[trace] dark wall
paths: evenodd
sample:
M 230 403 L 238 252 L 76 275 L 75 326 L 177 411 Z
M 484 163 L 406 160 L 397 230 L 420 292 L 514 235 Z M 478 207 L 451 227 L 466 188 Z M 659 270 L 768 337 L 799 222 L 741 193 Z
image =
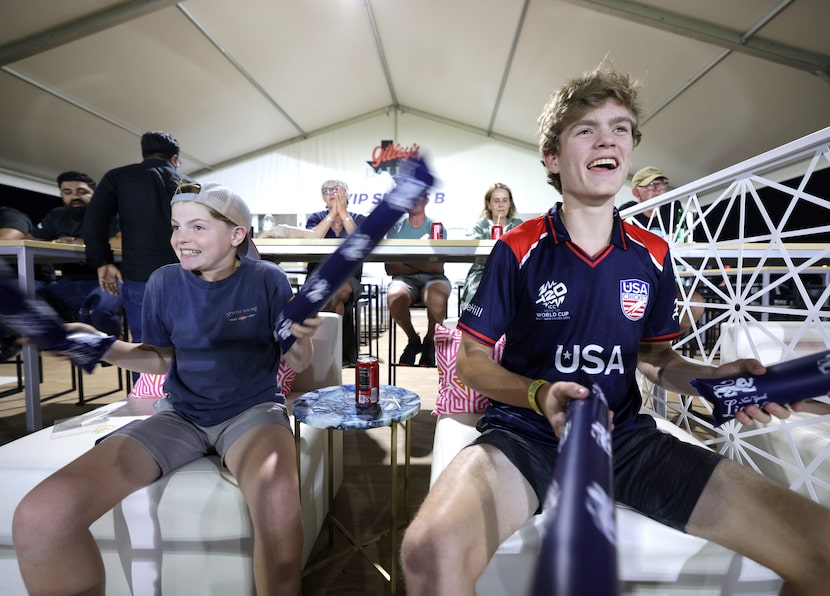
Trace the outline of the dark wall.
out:
M 13 187 L 0 184 L 0 205 L 11 207 L 15 208 L 27 214 L 35 225 L 42 220 L 46 213 L 52 209 L 61 205 L 63 201 L 57 196 L 58 190 L 56 185 L 54 195 L 49 195 L 37 192 Z
M 830 210 L 813 204 L 800 199 L 785 225 L 784 231 L 792 231 L 830 224 Z M 791 202 L 791 196 L 772 188 L 763 188 L 757 192 L 772 222 L 775 226 L 781 221 Z M 744 236 L 755 236 L 769 233 L 769 228 L 764 221 L 754 200 L 747 196 L 746 203 L 746 230 Z M 830 168 L 814 172 L 805 189 L 806 192 L 823 199 L 830 199 Z M 734 207 L 726 218 L 719 239 L 734 239 L 738 237 L 740 212 Z M 707 214 L 706 219 L 710 230 L 716 230 L 723 220 L 728 201 L 724 201 Z M 801 235 L 797 242 L 830 242 L 830 233 Z M 801 177 L 785 181 L 782 185 L 794 188 L 801 182 Z M 698 227 L 694 234 L 695 241 L 705 241 L 705 234 Z

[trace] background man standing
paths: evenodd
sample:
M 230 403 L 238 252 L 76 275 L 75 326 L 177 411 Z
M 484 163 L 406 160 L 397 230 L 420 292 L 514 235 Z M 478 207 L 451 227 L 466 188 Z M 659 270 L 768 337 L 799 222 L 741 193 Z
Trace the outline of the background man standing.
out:
M 115 296 L 123 294 L 125 311 L 133 341 L 141 342 L 141 310 L 146 282 L 153 271 L 159 267 L 178 262 L 170 243 L 171 231 L 171 216 L 170 201 L 180 182 L 191 180 L 176 172 L 180 162 L 178 141 L 166 132 L 155 131 L 143 134 L 141 138 L 142 162 L 113 169 L 105 174 L 96 190 L 95 199 L 88 208 L 83 230 L 86 246 L 87 263 L 96 268 L 101 289 Z M 115 264 L 109 237 L 110 220 L 118 215 L 122 236 L 122 258 L 119 269 Z

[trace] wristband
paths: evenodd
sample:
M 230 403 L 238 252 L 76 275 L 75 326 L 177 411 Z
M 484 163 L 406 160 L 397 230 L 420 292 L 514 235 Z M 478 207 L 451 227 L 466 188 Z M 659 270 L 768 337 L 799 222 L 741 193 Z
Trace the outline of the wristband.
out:
M 348 216 L 350 217 L 343 218 L 342 220 L 344 223 L 350 221 L 352 221 L 352 217 Z
M 539 406 L 536 400 L 536 395 L 539 389 L 544 385 L 548 384 L 549 382 L 545 380 L 541 379 L 537 379 L 531 383 L 528 389 L 527 395 L 528 401 L 531 407 L 536 413 L 540 415 L 544 415 Z
M 332 217 L 330 216 L 326 216 L 325 221 L 332 223 L 334 221 Z

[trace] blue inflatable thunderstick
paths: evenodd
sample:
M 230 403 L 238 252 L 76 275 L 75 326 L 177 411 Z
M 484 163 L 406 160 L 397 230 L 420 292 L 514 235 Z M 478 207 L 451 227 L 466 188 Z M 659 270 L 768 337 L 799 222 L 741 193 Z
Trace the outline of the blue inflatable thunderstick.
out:
M 434 179 L 423 158 L 404 160 L 394 187 L 354 232 L 344 240 L 334 253 L 327 257 L 307 280 L 298 294 L 285 308 L 278 318 L 274 333 L 281 346 L 282 354 L 286 353 L 294 343 L 295 338 L 290 332 L 290 325 L 316 315 L 335 292 L 355 271 L 389 230 L 414 204 L 416 200 L 432 187 Z
M 589 594 L 593 596 L 616 596 L 619 592 L 617 561 L 612 447 L 608 403 L 600 387 L 594 383 L 585 383 L 591 389 L 588 398 L 571 400 L 567 407 L 565 428 L 560 441 L 554 476 L 546 496 L 544 533 L 536 567 L 533 596 L 569 596 L 575 594 Z
M 97 364 L 117 338 L 113 336 L 84 333 L 74 333 L 68 334 L 61 319 L 49 305 L 41 300 L 29 298 L 23 294 L 13 271 L 0 260 L 0 322 L 22 337 L 26 337 L 42 350 L 58 352 L 68 355 L 73 362 L 87 373 L 91 373 Z

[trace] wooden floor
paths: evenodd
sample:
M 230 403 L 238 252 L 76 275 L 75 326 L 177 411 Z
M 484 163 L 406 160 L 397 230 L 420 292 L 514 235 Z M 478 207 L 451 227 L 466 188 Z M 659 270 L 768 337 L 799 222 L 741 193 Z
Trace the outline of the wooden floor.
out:
M 334 515 L 359 538 L 388 530 L 390 522 L 390 428 L 344 433 L 344 480 L 334 503 Z M 83 380 L 86 405 L 78 405 L 79 396 L 77 390 L 71 391 L 70 368 L 68 362 L 44 357 L 41 391 L 43 425 L 50 426 L 57 420 L 74 416 L 108 403 L 126 398 L 124 390 L 95 398 L 100 394 L 118 388 L 118 373 L 115 367 L 98 367 L 92 375 L 85 375 Z M 434 406 L 437 389 L 437 368 L 398 368 L 397 385 L 415 391 L 421 398 L 421 411 L 412 421 L 411 461 L 409 495 L 410 510 L 413 515 L 427 493 L 430 470 L 434 420 L 430 413 Z M 390 593 L 390 585 L 372 564 L 360 553 L 351 552 L 304 576 L 302 590 L 303 596 L 318 596 L 334 594 L 372 596 Z M 26 434 L 25 407 L 22 391 L 0 398 L 0 444 L 9 442 Z M 329 547 L 329 535 L 325 527 L 313 549 L 307 570 L 317 562 L 342 551 L 349 544 L 335 531 L 333 547 Z M 378 561 L 388 570 L 390 558 L 397 555 L 399 545 L 390 545 L 387 537 L 365 547 L 366 554 Z M 404 436 L 403 427 L 399 427 L 398 438 L 399 470 L 399 520 L 406 518 L 403 508 L 403 470 Z M 380 343 L 381 365 L 381 382 L 386 383 L 387 333 L 382 333 Z M 16 377 L 13 363 L 0 363 L 0 377 Z M 406 594 L 405 587 L 399 570 L 396 594 Z M 418 330 L 425 329 L 425 322 L 416 311 L 414 319 Z M 350 382 L 355 369 L 344 369 L 344 382 Z M 0 391 L 14 387 L 13 383 L 0 385 Z M 69 390 L 63 395 L 48 397 Z

